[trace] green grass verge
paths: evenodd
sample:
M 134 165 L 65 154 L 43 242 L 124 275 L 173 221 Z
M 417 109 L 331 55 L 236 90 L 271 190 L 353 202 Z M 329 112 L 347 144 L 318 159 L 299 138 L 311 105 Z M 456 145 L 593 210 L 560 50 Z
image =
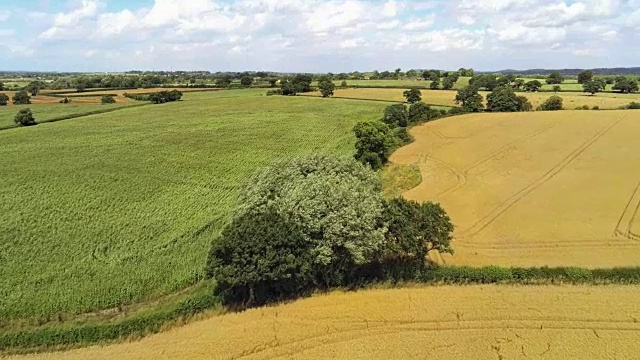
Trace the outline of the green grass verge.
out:
M 383 195 L 387 198 L 399 197 L 406 191 L 416 187 L 422 182 L 422 178 L 419 166 L 417 165 L 403 165 L 389 164 L 381 170 L 380 175 L 383 187 Z

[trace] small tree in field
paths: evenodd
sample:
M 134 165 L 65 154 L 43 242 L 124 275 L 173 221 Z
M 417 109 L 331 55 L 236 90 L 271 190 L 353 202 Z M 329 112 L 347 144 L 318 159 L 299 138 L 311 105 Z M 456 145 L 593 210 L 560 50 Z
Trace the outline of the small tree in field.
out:
M 593 72 L 589 70 L 587 70 L 580 73 L 579 72 L 578 78 L 578 82 L 579 84 L 583 84 L 587 82 L 592 80 L 594 76 Z
M 0 82 L 0 91 L 6 90 L 4 88 L 4 83 L 2 82 Z
M 14 95 L 12 99 L 13 103 L 13 104 L 17 105 L 30 104 L 30 98 L 31 98 L 25 90 L 21 90 Z
M 535 92 L 539 91 L 542 86 L 542 84 L 540 81 L 536 80 L 531 80 L 533 81 L 526 82 L 523 87 L 523 89 L 527 92 Z
M 542 104 L 538 107 L 538 110 L 545 111 L 553 111 L 562 110 L 563 108 L 563 100 L 561 97 L 557 96 L 554 95 L 549 98 Z
M 341 88 L 343 88 L 343 89 L 348 87 L 348 85 L 346 81 L 347 80 L 343 80 L 341 84 Z
M 324 98 L 330 97 L 334 95 L 335 85 L 332 81 L 328 80 L 324 80 L 319 83 L 318 87 L 321 94 Z
M 514 91 L 510 86 L 503 86 L 495 89 L 487 96 L 487 110 L 495 112 L 509 112 L 530 111 L 533 107 L 525 96 L 517 96 Z
M 409 104 L 412 104 L 421 101 L 421 91 L 417 88 L 411 88 L 411 89 L 404 91 L 403 95 L 406 99 Z
M 35 119 L 30 109 L 28 108 L 24 108 L 26 109 L 21 109 L 15 117 L 14 120 L 15 123 L 22 126 L 29 126 L 34 125 L 36 124 Z
M 6 94 L 2 93 L 0 95 L 0 106 L 6 106 L 8 104 L 9 98 Z
M 45 84 L 43 82 L 39 81 L 34 81 L 30 83 L 29 83 L 25 89 L 29 92 L 30 92 L 32 96 L 37 96 L 40 90 L 44 88 L 45 86 Z
M 560 91 L 562 90 L 561 87 L 559 85 L 555 85 L 554 87 L 553 85 L 553 89 L 554 93 L 562 92 Z
M 433 80 L 430 85 L 430 89 L 434 90 L 438 90 L 440 87 L 440 79 L 435 79 L 437 80 Z
M 546 80 L 546 83 L 549 84 L 560 84 L 564 81 L 564 77 L 558 72 L 554 72 L 550 74 Z
M 101 98 L 101 102 L 103 105 L 108 104 L 112 104 L 116 103 L 115 97 L 107 95 L 103 95 Z

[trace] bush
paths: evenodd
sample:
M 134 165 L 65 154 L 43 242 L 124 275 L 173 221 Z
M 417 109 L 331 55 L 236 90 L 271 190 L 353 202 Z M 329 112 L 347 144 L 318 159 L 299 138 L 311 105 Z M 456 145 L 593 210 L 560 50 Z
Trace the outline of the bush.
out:
M 0 93 L 0 106 L 7 106 L 9 99 L 9 98 L 6 94 L 2 93 Z
M 589 110 L 589 106 L 588 105 L 584 105 L 580 108 L 583 110 Z
M 627 106 L 627 109 L 640 109 L 640 103 L 632 102 Z
M 461 107 L 453 107 L 449 109 L 448 114 L 449 115 L 453 115 L 451 116 L 466 114 L 467 112 L 466 110 Z
M 402 127 L 406 127 L 408 123 L 409 119 L 409 115 L 404 104 L 394 104 L 387 106 L 384 110 L 383 117 L 382 121 L 387 124 L 393 127 L 399 126 Z
M 247 76 L 243 76 L 240 80 L 241 85 L 244 87 L 249 87 L 253 84 L 254 80 L 253 77 Z
M 376 170 L 381 168 L 387 161 L 389 155 L 396 142 L 390 127 L 386 124 L 378 121 L 372 122 L 359 122 L 354 128 L 354 132 L 357 140 L 355 146 L 356 150 L 355 159 L 364 164 L 370 165 L 372 169 Z
M 273 90 L 268 90 L 266 94 L 266 96 L 282 95 L 282 90 L 280 89 L 275 89 Z
M 170 91 L 163 91 L 149 94 L 148 100 L 155 104 L 159 104 L 176 101 L 180 100 L 182 96 L 182 92 L 175 90 Z
M 30 100 L 31 98 L 25 90 L 21 90 L 14 95 L 12 99 L 13 103 L 13 104 L 17 105 L 24 104 L 31 104 Z
M 553 111 L 562 110 L 563 108 L 563 99 L 560 97 L 555 95 L 550 97 L 545 101 L 545 102 L 538 107 L 538 110 L 545 111 Z
M 101 98 L 101 102 L 103 105 L 106 104 L 112 104 L 116 103 L 115 97 L 107 95 L 103 95 Z
M 593 105 L 592 110 L 600 110 L 599 106 L 594 106 Z
M 59 103 L 64 104 L 70 104 L 72 101 L 72 99 L 67 98 L 69 97 L 64 97 L 63 99 L 59 101 Z
M 347 82 L 343 80 L 341 84 L 342 89 L 343 88 L 347 88 L 348 86 Z
M 411 143 L 413 140 L 406 127 L 398 127 L 393 130 L 394 139 L 395 137 L 396 141 L 396 145 L 401 146 Z
M 22 126 L 27 126 L 36 125 L 36 122 L 34 117 L 30 109 L 29 108 L 25 108 L 20 110 L 15 117 L 14 120 L 15 123 Z

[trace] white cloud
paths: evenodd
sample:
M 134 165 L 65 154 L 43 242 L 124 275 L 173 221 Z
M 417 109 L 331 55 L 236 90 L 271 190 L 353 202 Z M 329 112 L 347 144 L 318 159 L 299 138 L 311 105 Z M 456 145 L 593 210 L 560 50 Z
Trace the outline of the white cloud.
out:
M 398 15 L 399 9 L 399 4 L 394 0 L 393 0 L 385 2 L 382 9 L 382 15 L 386 17 L 394 17 Z
M 49 28 L 40 34 L 38 38 L 45 39 L 58 39 L 82 35 L 76 32 L 79 28 L 78 25 L 85 19 L 97 16 L 99 4 L 97 0 L 82 0 L 80 3 L 80 7 L 68 13 L 59 13 L 54 17 L 53 26 Z
M 7 10 L 0 10 L 0 22 L 3 22 L 8 20 L 11 16 L 11 12 Z
M 105 37 L 122 34 L 124 30 L 134 25 L 136 21 L 136 16 L 132 12 L 126 9 L 118 13 L 107 13 L 103 14 L 98 17 L 96 35 L 99 37 Z
M 432 15 L 427 17 L 423 19 L 411 21 L 405 24 L 403 27 L 404 30 L 424 30 L 428 29 L 432 27 L 435 21 L 435 16 Z

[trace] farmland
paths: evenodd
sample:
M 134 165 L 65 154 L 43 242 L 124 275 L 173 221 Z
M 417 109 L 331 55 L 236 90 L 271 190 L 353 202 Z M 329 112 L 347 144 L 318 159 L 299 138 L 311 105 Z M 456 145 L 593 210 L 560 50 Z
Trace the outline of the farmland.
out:
M 124 107 L 126 104 L 121 102 L 114 104 L 101 105 L 99 104 L 89 104 L 81 102 L 77 102 L 70 104 L 42 104 L 20 105 L 5 107 L 0 107 L 0 129 L 8 128 L 15 126 L 14 117 L 19 110 L 25 108 L 30 108 L 37 122 L 42 123 L 50 121 L 54 119 L 85 114 L 90 112 L 99 111 L 107 111 Z M 132 102 L 127 104 L 134 104 Z
M 135 342 L 75 350 L 69 352 L 34 355 L 14 358 L 23 360 L 90 359 L 270 359 L 279 358 L 306 359 L 329 358 L 352 359 L 470 359 L 570 358 L 583 359 L 598 359 L 613 355 L 618 359 L 632 359 L 640 350 L 640 306 L 636 300 L 640 297 L 640 286 L 536 286 L 532 287 L 492 286 L 435 286 L 437 287 L 376 290 L 348 293 L 337 292 L 284 305 L 250 310 L 245 312 L 212 317 Z
M 262 89 L 186 94 L 182 102 L 124 109 L 120 111 L 30 127 L 0 131 L 0 181 L 3 185 L 0 191 L 0 237 L 2 266 L 0 270 L 0 319 L 5 321 L 42 317 L 58 314 L 76 314 L 130 303 L 179 290 L 198 281 L 202 276 L 205 259 L 212 238 L 226 222 L 240 185 L 255 170 L 277 160 L 319 152 L 349 156 L 353 153 L 352 128 L 355 122 L 379 117 L 384 103 L 352 101 L 327 101 L 314 98 L 264 97 Z
M 640 94 L 600 93 L 593 96 L 584 93 L 576 92 L 563 92 L 556 94 L 564 99 L 564 107 L 569 110 L 586 105 L 590 108 L 597 106 L 601 109 L 617 109 L 622 106 L 626 105 L 633 101 L 640 102 Z M 404 89 L 358 88 L 353 88 L 349 89 L 336 89 L 333 97 L 342 98 L 363 99 L 396 102 L 406 101 L 403 95 Z M 456 106 L 455 99 L 457 92 L 444 90 L 421 90 L 422 96 L 422 101 L 431 105 L 437 105 L 447 107 Z M 535 108 L 554 94 L 546 92 L 526 93 L 517 93 L 526 96 Z M 308 96 L 320 96 L 319 92 L 302 94 Z M 489 92 L 482 91 L 480 93 L 485 99 Z
M 562 266 L 599 267 L 638 266 L 640 257 L 640 244 L 634 234 L 640 232 L 639 214 L 640 200 L 639 181 L 640 145 L 636 136 L 640 132 L 639 111 L 601 111 L 541 112 L 467 115 L 429 123 L 412 129 L 415 142 L 397 151 L 389 160 L 398 165 L 420 165 L 423 183 L 404 193 L 407 198 L 422 201 L 431 200 L 439 202 L 445 207 L 456 225 L 454 246 L 456 253 L 443 259 L 447 264 L 520 266 Z

